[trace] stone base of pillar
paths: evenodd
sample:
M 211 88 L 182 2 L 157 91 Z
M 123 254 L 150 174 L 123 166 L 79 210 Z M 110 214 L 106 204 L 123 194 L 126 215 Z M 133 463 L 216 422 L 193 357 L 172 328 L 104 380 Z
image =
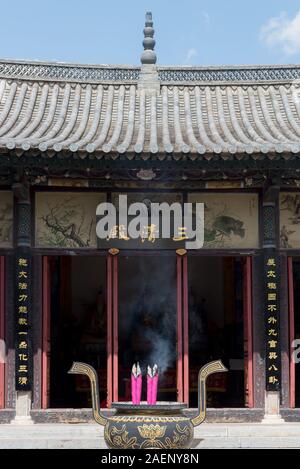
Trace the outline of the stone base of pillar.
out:
M 282 415 L 278 415 L 274 416 L 264 416 L 264 417 L 261 422 L 263 424 L 268 424 L 272 425 L 283 424 L 285 423 L 284 419 L 280 416 Z
M 285 423 L 284 419 L 281 417 L 280 412 L 280 396 L 279 392 L 266 392 L 265 395 L 265 413 L 264 418 L 263 418 L 261 423 L 264 424 L 278 424 Z
M 31 393 L 30 391 L 26 392 L 27 391 L 18 391 L 16 394 L 16 413 L 15 417 L 11 422 L 11 424 L 18 425 L 30 425 L 34 424 L 30 414 L 31 406 Z

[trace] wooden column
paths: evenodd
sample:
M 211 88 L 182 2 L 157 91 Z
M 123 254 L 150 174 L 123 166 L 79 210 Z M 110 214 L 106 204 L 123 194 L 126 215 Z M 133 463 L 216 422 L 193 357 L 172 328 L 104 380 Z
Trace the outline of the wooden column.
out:
M 109 253 L 107 259 L 107 404 L 109 408 L 113 402 L 118 402 L 118 256 L 119 250 L 114 248 L 109 250 Z
M 294 350 L 292 346 L 292 343 L 295 338 L 295 334 L 294 297 L 293 267 L 293 261 L 292 257 L 288 257 L 287 263 L 288 265 L 288 286 L 289 308 L 289 347 L 290 345 L 289 354 L 289 363 L 290 367 L 289 368 L 290 374 L 289 391 L 290 407 L 295 409 L 295 363 L 293 359 L 293 354 Z
M 31 391 L 32 383 L 32 364 L 33 366 L 32 353 L 31 318 L 32 314 L 32 277 L 31 240 L 32 227 L 31 220 L 31 208 L 30 191 L 29 184 L 21 175 L 19 181 L 13 184 L 13 189 L 16 205 L 16 235 L 15 278 L 15 300 L 16 322 L 16 335 L 15 339 L 16 351 L 16 389 L 20 391 L 22 390 Z M 22 349 L 20 345 L 21 341 L 27 343 L 27 348 Z M 21 383 L 20 377 L 27 378 L 27 385 Z M 20 369 L 28 369 L 28 374 L 20 372 Z M 26 321 L 26 326 L 24 323 L 24 333 L 22 329 L 21 321 Z M 22 359 L 22 355 L 26 355 L 26 361 Z M 24 299 L 19 298 L 24 296 Z
M 112 404 L 113 398 L 113 332 L 112 328 L 113 318 L 113 314 L 112 303 L 113 305 L 112 296 L 112 256 L 108 254 L 107 261 L 107 404 L 109 408 Z
M 265 350 L 266 382 L 265 419 L 272 420 L 279 417 L 279 410 L 281 394 L 281 353 L 280 330 L 280 258 L 278 249 L 279 229 L 279 218 L 278 214 L 279 196 L 279 185 L 273 180 L 268 180 L 263 195 L 263 260 L 262 283 L 264 290 L 264 307 L 265 329 Z
M 183 356 L 184 358 L 183 363 L 184 371 L 183 375 L 184 379 L 184 403 L 189 404 L 189 327 L 188 304 L 188 262 L 187 255 L 184 255 L 182 259 L 183 265 Z
M 245 368 L 245 384 L 246 402 L 246 406 L 253 409 L 254 403 L 253 380 L 253 350 L 252 317 L 252 260 L 249 256 L 244 260 L 243 269 L 243 286 L 244 290 L 243 292 L 244 314 L 244 346 Z
M 182 259 L 180 255 L 177 255 L 177 402 L 183 402 L 183 340 L 182 331 L 183 333 L 182 306 Z
M 118 368 L 118 312 L 118 258 L 116 254 L 112 259 L 113 265 L 113 401 L 116 402 L 118 401 L 118 381 L 119 377 Z
M 42 373 L 41 388 L 42 386 L 41 395 L 41 405 L 42 409 L 48 408 L 50 404 L 49 400 L 50 396 L 50 347 L 51 343 L 50 326 L 50 307 L 51 309 L 50 296 L 51 289 L 50 280 L 50 271 L 49 258 L 45 255 L 43 258 L 43 270 L 42 275 L 43 279 L 42 296 L 42 309 L 43 313 L 42 324 Z
M 182 249 L 178 249 L 177 251 L 177 398 L 178 402 L 183 402 L 188 404 L 189 400 L 189 329 L 188 306 L 188 268 L 186 250 Z
M 6 357 L 5 342 L 5 260 L 3 256 L 0 256 L 0 409 L 5 408 L 5 361 Z
M 31 422 L 30 412 L 32 397 L 31 393 L 32 389 L 33 368 L 32 349 L 33 351 L 32 336 L 32 285 L 33 275 L 31 245 L 31 238 L 32 230 L 30 188 L 29 184 L 26 180 L 25 175 L 21 173 L 16 176 L 16 181 L 12 187 L 14 193 L 16 206 L 15 209 L 16 240 L 15 261 L 15 318 L 16 322 L 15 341 L 15 389 L 17 390 L 16 407 L 16 415 L 15 420 L 19 422 Z

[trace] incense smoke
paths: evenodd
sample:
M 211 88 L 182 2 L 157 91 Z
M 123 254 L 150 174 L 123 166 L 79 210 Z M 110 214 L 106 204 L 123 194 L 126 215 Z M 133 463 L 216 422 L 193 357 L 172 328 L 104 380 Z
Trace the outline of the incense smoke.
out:
M 120 266 L 121 272 L 120 279 L 125 278 L 124 284 L 120 281 L 121 290 L 120 313 L 120 337 L 123 336 L 122 350 L 124 350 L 124 364 L 129 367 L 138 360 L 144 373 L 148 365 L 152 366 L 157 363 L 161 375 L 168 369 L 176 367 L 177 321 L 177 299 L 176 260 L 172 257 L 142 257 L 128 258 Z M 206 317 L 204 300 L 197 296 L 191 287 L 189 294 L 189 348 L 202 360 L 206 359 L 203 355 L 207 345 L 206 325 L 202 318 Z
M 157 364 L 159 369 L 159 373 L 163 373 L 169 368 L 175 366 L 176 352 L 176 264 L 174 258 L 149 258 L 135 258 L 131 265 L 129 260 L 126 269 L 126 293 L 124 293 L 126 300 L 123 305 L 124 311 L 121 312 L 121 327 L 126 338 L 125 350 L 131 347 L 134 361 L 140 361 L 142 369 Z M 130 266 L 133 272 L 128 273 Z M 128 350 L 128 360 L 129 358 L 130 353 Z

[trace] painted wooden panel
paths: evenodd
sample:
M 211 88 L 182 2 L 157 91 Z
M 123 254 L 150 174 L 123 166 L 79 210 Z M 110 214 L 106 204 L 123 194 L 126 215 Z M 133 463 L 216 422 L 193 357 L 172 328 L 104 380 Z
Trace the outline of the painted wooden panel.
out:
M 300 192 L 282 192 L 280 195 L 280 244 L 281 248 L 290 249 L 288 248 L 299 249 L 300 247 Z
M 96 241 L 96 209 L 98 204 L 106 200 L 106 194 L 102 193 L 66 192 L 40 192 L 36 194 L 36 221 L 35 244 L 40 247 L 75 248 L 95 248 L 97 244 Z
M 237 248 L 246 249 L 259 247 L 259 210 L 258 212 L 259 200 L 257 194 L 238 193 L 227 193 L 207 192 L 205 193 L 191 193 L 188 197 L 188 202 L 195 203 L 204 203 L 204 248 L 209 249 Z

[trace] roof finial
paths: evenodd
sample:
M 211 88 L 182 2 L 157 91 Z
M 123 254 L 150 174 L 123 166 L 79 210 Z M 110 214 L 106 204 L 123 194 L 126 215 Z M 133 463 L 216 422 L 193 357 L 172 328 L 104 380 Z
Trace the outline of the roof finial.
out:
M 144 38 L 143 42 L 144 50 L 141 56 L 141 62 L 143 65 L 146 64 L 154 65 L 155 64 L 157 59 L 156 54 L 154 51 L 155 42 L 154 37 L 154 33 L 152 17 L 152 13 L 150 12 L 146 12 L 145 23 L 144 34 Z

